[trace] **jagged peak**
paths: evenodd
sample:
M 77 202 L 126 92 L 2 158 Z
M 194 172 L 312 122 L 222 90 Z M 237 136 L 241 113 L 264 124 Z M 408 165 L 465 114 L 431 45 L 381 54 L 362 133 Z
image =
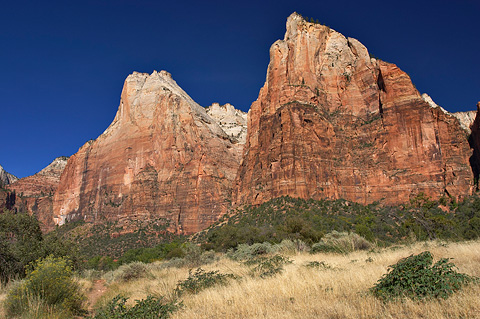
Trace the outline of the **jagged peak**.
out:
M 207 113 L 216 111 L 217 110 L 222 110 L 222 112 L 234 114 L 246 115 L 247 113 L 239 109 L 236 109 L 232 104 L 228 103 L 222 105 L 219 103 L 215 102 L 205 108 L 207 112 Z
M 146 123 L 150 121 L 155 121 L 156 110 L 163 105 L 162 99 L 166 97 L 172 101 L 177 101 L 172 105 L 177 108 L 178 113 L 189 113 L 193 115 L 196 125 L 207 125 L 213 133 L 224 138 L 228 137 L 222 129 L 207 113 L 205 109 L 197 103 L 179 86 L 170 73 L 164 70 L 158 71 L 154 70 L 151 74 L 138 72 L 134 72 L 126 78 L 122 92 L 120 105 L 114 120 L 108 128 L 104 131 L 102 135 L 107 135 L 114 131 L 116 127 L 119 127 L 119 123 L 130 123 L 136 125 L 141 122 Z
M 431 97 L 428 94 L 424 93 L 421 95 L 423 100 L 428 103 L 431 108 L 438 108 L 446 115 L 455 117 L 459 122 L 461 127 L 469 134 L 471 133 L 471 126 L 474 122 L 477 111 L 457 112 L 451 113 L 446 110 L 442 107 L 435 103 Z
M 63 170 L 67 164 L 68 160 L 69 157 L 64 156 L 60 156 L 60 157 L 55 158 L 50 164 L 39 172 L 36 174 L 43 175 L 49 175 L 54 171 L 63 171 Z
M 241 144 L 245 144 L 246 140 L 247 128 L 247 113 L 235 108 L 234 106 L 228 103 L 221 105 L 218 103 L 214 103 L 205 109 L 207 113 L 223 130 L 229 138 L 236 142 Z
M 0 164 L 0 187 L 2 187 L 10 184 L 18 180 L 19 179 L 15 176 L 5 171 L 3 167 Z

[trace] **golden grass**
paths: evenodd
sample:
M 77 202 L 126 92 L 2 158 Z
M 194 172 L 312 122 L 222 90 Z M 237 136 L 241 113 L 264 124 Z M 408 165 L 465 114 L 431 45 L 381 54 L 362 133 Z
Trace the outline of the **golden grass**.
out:
M 394 249 L 384 249 L 376 253 L 366 252 L 356 252 L 348 255 L 318 254 L 298 254 L 289 257 L 295 262 L 286 266 L 283 273 L 272 278 L 265 279 L 249 277 L 249 267 L 222 257 L 218 262 L 202 267 L 206 270 L 218 270 L 222 273 L 232 273 L 243 278 L 237 281 L 232 280 L 229 285 L 209 288 L 196 295 L 187 294 L 181 297 L 185 306 L 171 316 L 175 319 L 188 318 L 227 318 L 371 318 L 480 318 L 480 285 L 472 285 L 462 290 L 446 300 L 434 300 L 419 302 L 407 300 L 385 303 L 368 294 L 368 290 L 387 270 L 388 266 L 394 264 L 401 258 L 427 250 L 431 251 L 436 259 L 450 257 L 461 272 L 480 277 L 480 241 L 443 245 L 437 242 L 417 243 L 411 246 Z M 141 299 L 150 294 L 160 295 L 172 298 L 177 282 L 188 278 L 188 268 L 178 268 L 161 269 L 152 265 L 153 278 L 147 278 L 125 283 L 112 283 L 102 300 L 107 301 L 120 292 L 130 298 L 131 304 L 136 299 Z M 332 269 L 314 269 L 305 267 L 304 264 L 311 261 L 325 261 Z

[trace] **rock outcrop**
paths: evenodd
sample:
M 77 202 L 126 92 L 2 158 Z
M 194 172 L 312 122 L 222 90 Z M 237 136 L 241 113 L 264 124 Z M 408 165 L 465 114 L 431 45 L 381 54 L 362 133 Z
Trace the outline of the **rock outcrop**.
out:
M 57 158 L 50 164 L 42 170 L 34 175 L 19 179 L 6 187 L 3 201 L 0 197 L 0 206 L 22 212 L 27 212 L 35 215 L 40 222 L 40 225 L 43 231 L 48 231 L 54 228 L 53 213 L 53 196 L 58 186 L 61 175 L 67 163 L 68 158 L 63 156 Z
M 445 195 L 456 197 L 471 194 L 473 187 L 473 176 L 469 161 L 472 154 L 466 135 L 456 119 L 439 108 L 430 107 L 414 87 L 408 75 L 393 64 L 371 58 L 366 48 L 357 39 L 347 38 L 326 26 L 308 22 L 295 12 L 288 18 L 285 38 L 274 43 L 271 48 L 266 82 L 249 112 L 247 141 L 245 146 L 243 161 L 238 173 L 233 197 L 236 204 L 259 204 L 273 198 L 286 195 L 304 198 L 342 198 L 361 203 L 369 203 L 380 200 L 388 204 L 405 203 L 410 197 L 422 192 L 435 198 Z
M 0 167 L 0 188 L 10 184 L 18 180 L 18 178 L 11 174 L 5 171 L 1 165 Z
M 88 222 L 101 223 L 114 220 L 119 226 L 129 220 L 143 222 L 165 220 L 170 231 L 189 234 L 200 230 L 208 226 L 226 212 L 230 204 L 231 190 L 240 161 L 239 144 L 234 142 L 211 117 L 180 88 L 166 71 L 151 73 L 134 73 L 128 76 L 125 82 L 118 111 L 113 122 L 100 137 L 85 144 L 69 160 L 54 198 L 54 217 L 57 224 L 62 224 L 67 220 L 82 219 Z
M 458 112 L 452 113 L 449 112 L 434 102 L 430 96 L 428 94 L 424 93 L 423 95 L 422 93 L 422 98 L 433 108 L 438 108 L 440 109 L 446 114 L 453 116 L 458 119 L 459 122 L 461 127 L 468 133 L 466 134 L 471 134 L 471 126 L 472 126 L 476 116 L 477 112 L 477 111 Z
M 468 111 L 464 112 L 460 112 L 450 113 L 456 118 L 457 118 L 462 128 L 469 134 L 471 133 L 471 128 L 475 120 L 477 113 L 477 111 Z
M 36 174 L 20 179 L 8 186 L 9 190 L 15 191 L 19 195 L 30 197 L 53 196 L 56 190 L 60 180 L 60 177 L 67 163 L 68 157 L 61 156 L 57 158 L 46 167 Z
M 470 144 L 474 151 L 471 160 L 472 167 L 474 175 L 475 185 L 478 191 L 478 183 L 480 176 L 480 100 L 477 104 L 477 110 L 476 117 L 473 124 L 471 126 L 471 134 L 469 140 Z
M 238 143 L 245 144 L 246 140 L 247 132 L 247 113 L 240 110 L 236 109 L 230 104 L 221 105 L 217 103 L 215 103 L 210 106 L 206 108 L 207 114 L 211 116 L 216 122 L 224 131 L 225 133 Z

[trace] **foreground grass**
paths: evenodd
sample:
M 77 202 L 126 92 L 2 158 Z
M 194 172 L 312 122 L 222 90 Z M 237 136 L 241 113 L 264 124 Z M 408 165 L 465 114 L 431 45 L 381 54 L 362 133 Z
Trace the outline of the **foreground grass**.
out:
M 238 262 L 223 258 L 212 264 L 203 267 L 206 271 L 218 270 L 222 273 L 231 273 L 242 278 L 238 280 L 231 280 L 228 286 L 218 286 L 207 289 L 195 295 L 189 294 L 182 295 L 184 307 L 173 314 L 171 318 L 349 318 L 480 318 L 480 286 L 470 285 L 446 300 L 433 300 L 418 302 L 407 300 L 385 303 L 371 296 L 368 291 L 387 270 L 388 266 L 394 264 L 401 258 L 427 250 L 431 251 L 436 260 L 443 258 L 454 258 L 453 262 L 458 266 L 460 272 L 475 276 L 480 276 L 480 241 L 471 242 L 443 244 L 435 242 L 417 243 L 411 246 L 384 249 L 376 252 L 355 252 L 347 255 L 319 254 L 312 255 L 305 253 L 288 256 L 295 262 L 285 266 L 285 272 L 270 278 L 264 279 L 249 276 L 250 268 Z M 133 305 L 135 299 L 142 299 L 151 294 L 174 298 L 174 290 L 179 280 L 188 278 L 188 268 L 161 268 L 161 263 L 149 264 L 150 276 L 125 282 L 114 281 L 109 284 L 108 290 L 96 306 L 101 306 L 120 292 L 128 298 Z M 324 262 L 328 267 L 312 268 L 304 267 L 310 261 Z

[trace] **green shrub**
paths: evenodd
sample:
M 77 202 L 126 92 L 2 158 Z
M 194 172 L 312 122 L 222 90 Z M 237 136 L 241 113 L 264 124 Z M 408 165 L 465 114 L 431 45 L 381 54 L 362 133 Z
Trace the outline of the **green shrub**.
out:
M 232 274 L 223 274 L 216 271 L 205 272 L 202 268 L 198 268 L 195 272 L 189 271 L 189 277 L 183 281 L 179 281 L 175 290 L 176 293 L 179 297 L 185 293 L 190 293 L 195 294 L 207 288 L 218 285 L 226 285 L 229 279 L 236 278 L 236 276 Z
M 83 305 L 86 297 L 82 294 L 80 285 L 72 278 L 72 267 L 70 261 L 64 258 L 57 258 L 50 256 L 33 263 L 27 270 L 27 277 L 11 288 L 7 295 L 5 307 L 8 314 L 12 316 L 19 315 L 27 311 L 33 299 L 41 300 L 46 305 L 53 306 L 70 312 L 74 314 L 79 314 L 83 312 Z
M 472 282 L 478 282 L 478 278 L 456 272 L 455 270 L 456 266 L 450 262 L 448 258 L 442 258 L 432 266 L 433 260 L 433 256 L 428 250 L 417 255 L 412 255 L 402 259 L 394 265 L 389 266 L 389 272 L 381 277 L 371 290 L 374 296 L 384 300 L 406 297 L 412 299 L 441 298 L 445 299 L 466 284 Z
M 91 258 L 86 262 L 85 268 L 89 269 L 93 269 L 103 271 L 107 271 L 115 269 L 117 266 L 116 264 L 111 257 L 107 256 L 96 256 Z
M 335 253 L 346 254 L 352 252 L 356 250 L 368 250 L 372 248 L 372 244 L 358 234 L 352 233 L 332 231 L 332 232 L 326 235 L 320 242 L 313 245 L 310 252 L 313 253 L 317 253 L 321 252 L 328 253 Z
M 219 260 L 219 258 L 215 252 L 211 251 L 201 252 L 200 247 L 196 246 L 195 250 L 187 251 L 186 255 L 182 258 L 175 257 L 161 264 L 160 269 L 168 268 L 175 267 L 175 268 L 188 267 L 198 267 L 202 265 L 209 264 Z
M 263 243 L 255 243 L 251 245 L 246 244 L 242 244 L 238 245 L 236 249 L 231 249 L 227 252 L 227 256 L 232 259 L 238 261 L 251 259 L 263 255 L 272 254 L 276 252 L 276 247 L 267 241 Z
M 127 307 L 126 304 L 128 298 L 124 298 L 119 295 L 117 295 L 104 307 L 97 312 L 93 319 L 128 319 L 132 318 L 157 319 L 168 319 L 172 313 L 182 306 L 175 301 L 167 302 L 164 301 L 163 297 L 158 298 L 150 295 L 145 299 L 141 300 L 136 300 L 136 304 L 132 307 Z
M 305 267 L 309 268 L 320 269 L 324 270 L 327 269 L 331 269 L 331 266 L 326 263 L 327 262 L 321 261 L 310 261 L 312 262 L 307 262 L 305 265 Z
M 0 214 L 0 282 L 6 282 L 11 278 L 20 277 L 24 277 L 24 267 L 42 256 L 42 235 L 38 221 L 34 217 L 24 213 L 15 213 L 6 211 Z
M 106 276 L 109 282 L 118 281 L 126 282 L 137 279 L 144 278 L 153 277 L 148 267 L 148 265 L 141 262 L 133 262 L 128 264 L 120 266 L 120 267 Z
M 259 257 L 251 259 L 245 262 L 245 264 L 250 265 L 256 265 L 251 271 L 251 275 L 257 277 L 264 278 L 271 277 L 284 271 L 283 265 L 288 264 L 294 262 L 287 257 L 285 257 L 280 255 L 276 255 L 271 257 Z

